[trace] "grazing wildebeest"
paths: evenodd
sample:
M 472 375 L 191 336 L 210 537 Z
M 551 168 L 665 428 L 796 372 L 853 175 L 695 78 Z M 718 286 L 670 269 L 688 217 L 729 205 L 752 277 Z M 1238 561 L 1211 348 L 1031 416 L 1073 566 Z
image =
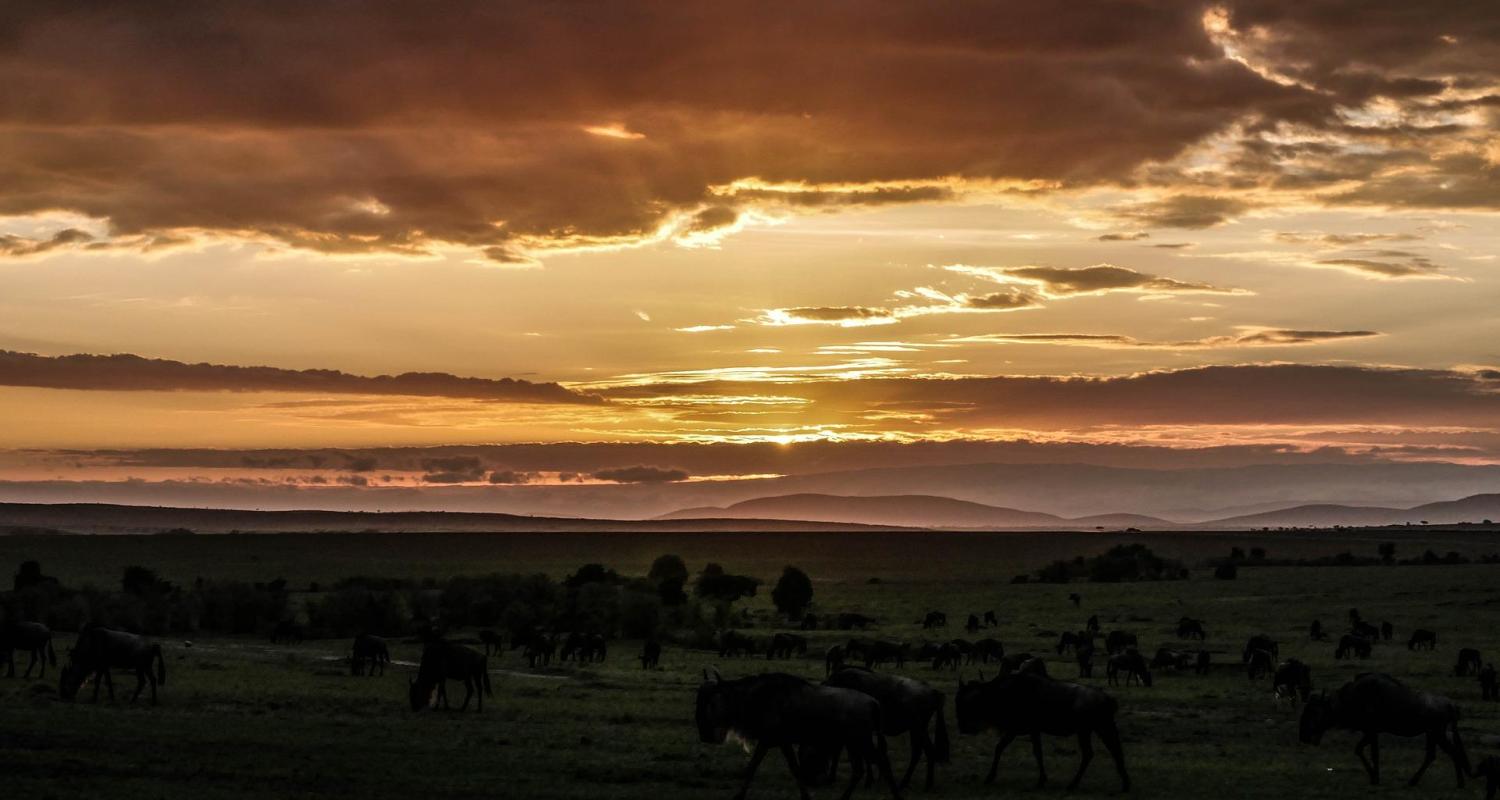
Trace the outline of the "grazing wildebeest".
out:
M 1482 699 L 1488 701 L 1500 701 L 1500 678 L 1497 678 L 1497 672 L 1493 664 L 1487 664 L 1479 671 L 1478 679 L 1481 687 Z
M 274 644 L 300 644 L 304 638 L 304 633 L 301 625 L 292 620 L 282 620 L 275 625 L 271 634 L 270 641 Z
M 1335 652 L 1334 657 L 1339 660 L 1356 656 L 1362 659 L 1369 658 L 1372 651 L 1372 644 L 1368 639 L 1350 634 L 1346 634 L 1341 637 Z
M 391 660 L 386 640 L 377 636 L 362 633 L 355 637 L 352 644 L 350 660 L 351 674 L 373 676 L 378 672 L 383 676 L 385 667 Z
M 777 633 L 772 636 L 767 649 L 767 660 L 773 660 L 777 658 L 790 659 L 797 655 L 805 655 L 807 650 L 807 638 L 798 635 L 785 633 Z
M 1275 668 L 1275 656 L 1268 650 L 1258 648 L 1248 651 L 1248 656 L 1244 662 L 1249 680 L 1255 680 L 1263 676 L 1272 675 Z
M 1106 665 L 1106 674 L 1109 685 L 1118 685 L 1120 672 L 1125 674 L 1124 685 L 1129 686 L 1132 680 L 1145 687 L 1151 687 L 1153 682 L 1152 674 L 1144 657 L 1135 648 L 1130 648 L 1122 652 L 1110 656 Z
M 477 697 L 477 711 L 483 711 L 483 700 L 486 695 L 493 696 L 487 666 L 487 658 L 481 653 L 465 646 L 441 640 L 434 640 L 425 644 L 416 677 L 409 679 L 409 702 L 413 712 L 431 707 L 435 701 L 445 709 L 449 708 L 445 682 L 450 679 L 464 681 L 465 695 L 459 711 L 465 711 L 471 698 Z
M 750 637 L 733 630 L 727 630 L 720 635 L 720 648 L 719 653 L 720 657 L 750 656 L 754 654 L 754 642 Z
M 1363 622 L 1359 622 L 1352 626 L 1351 632 L 1355 635 L 1368 640 L 1375 642 L 1380 640 L 1380 630 L 1377 626 Z
M 29 660 L 22 679 L 29 679 L 33 668 L 40 664 L 39 678 L 45 678 L 47 664 L 57 667 L 57 659 L 53 645 L 51 631 L 46 625 L 38 622 L 13 622 L 0 627 L 0 657 L 4 658 L 7 665 L 6 678 L 15 677 L 14 651 L 20 650 L 29 654 Z
M 975 642 L 968 659 L 969 663 L 979 662 L 986 665 L 992 660 L 998 660 L 1003 658 L 1005 654 L 1003 644 L 998 640 L 991 638 L 987 638 Z
M 924 629 L 928 629 L 946 626 L 947 622 L 946 613 L 934 610 L 927 613 L 923 619 L 922 626 Z
M 519 646 L 524 648 L 523 655 L 527 660 L 529 667 L 534 669 L 540 664 L 544 666 L 549 665 L 556 652 L 557 644 L 555 637 L 540 633 L 533 633 L 525 638 L 519 637 L 514 638 L 512 648 Z
M 940 646 L 932 664 L 934 670 L 941 669 L 945 667 L 957 670 L 963 662 L 964 657 L 962 652 L 955 642 L 948 642 Z
M 1431 651 L 1436 649 L 1437 641 L 1437 636 L 1434 632 L 1424 629 L 1415 629 L 1408 642 L 1408 649 L 1413 650 L 1422 649 Z
M 1485 800 L 1496 800 L 1497 788 L 1500 788 L 1500 756 L 1487 756 L 1473 771 L 1473 777 L 1478 778 L 1482 777 L 1487 779 L 1486 783 Z
M 971 634 L 975 633 L 981 628 L 979 618 L 977 615 L 971 613 L 968 616 L 965 626 L 965 631 Z
M 887 746 L 882 730 L 880 701 L 855 689 L 815 685 L 799 677 L 780 673 L 770 673 L 733 680 L 723 680 L 716 671 L 706 671 L 697 695 L 695 718 L 701 743 L 722 745 L 732 731 L 739 740 L 754 743 L 754 751 L 736 798 L 743 800 L 765 754 L 772 748 L 781 749 L 804 800 L 809 798 L 795 749 L 801 745 L 821 753 L 848 752 L 851 765 L 851 779 L 842 797 L 848 799 L 857 785 L 867 763 L 874 763 L 896 799 L 900 797 L 886 754 Z
M 1209 651 L 1205 650 L 1199 650 L 1196 655 L 1194 673 L 1200 675 L 1205 675 L 1209 673 L 1211 664 L 1211 655 Z
M 1177 627 L 1177 638 L 1184 640 L 1191 639 L 1202 640 L 1206 638 L 1206 634 L 1201 620 L 1194 619 L 1187 617 L 1182 617 L 1179 621 Z
M 1093 756 L 1092 738 L 1096 733 L 1115 761 L 1123 791 L 1129 791 L 1130 786 L 1115 720 L 1117 705 L 1113 698 L 1101 690 L 1030 674 L 1016 674 L 996 678 L 988 682 L 960 682 L 955 704 L 958 729 L 971 736 L 992 728 L 1001 733 L 985 783 L 993 783 L 997 775 L 999 760 L 1006 746 L 1018 736 L 1030 736 L 1039 773 L 1038 786 L 1046 785 L 1046 773 L 1042 758 L 1041 735 L 1065 736 L 1077 735 L 1081 760 L 1078 770 L 1068 786 L 1069 791 L 1076 788 Z
M 1276 668 L 1273 679 L 1273 689 L 1278 698 L 1307 701 L 1312 691 L 1311 669 L 1308 664 L 1292 657 L 1280 663 Z
M 1324 631 L 1320 620 L 1314 618 L 1309 627 L 1309 638 L 1314 641 L 1321 641 L 1326 639 L 1327 635 Z
M 150 685 L 152 705 L 157 703 L 157 687 L 166 684 L 165 666 L 161 647 L 138 635 L 100 627 L 89 627 L 80 632 L 67 665 L 62 668 L 59 693 L 63 699 L 73 700 L 84 681 L 94 679 L 94 702 L 98 703 L 100 684 L 107 688 L 110 700 L 114 700 L 112 676 L 110 670 L 116 668 L 134 670 L 139 684 L 130 701 L 136 701 L 144 687 Z
M 644 641 L 642 653 L 639 657 L 644 670 L 656 669 L 659 665 L 660 656 L 662 651 L 662 647 L 660 643 L 654 639 L 648 639 Z
M 1076 608 L 1080 607 L 1082 599 L 1081 595 L 1077 593 L 1069 593 L 1069 599 L 1073 606 Z
M 478 638 L 484 646 L 485 655 L 499 654 L 503 652 L 503 636 L 494 630 L 481 630 L 478 634 Z
M 1480 652 L 1473 648 L 1464 648 L 1459 651 L 1454 671 L 1454 676 L 1463 677 L 1478 674 L 1482 667 L 1482 660 Z
M 1086 644 L 1092 645 L 1093 637 L 1083 630 L 1079 632 L 1065 632 L 1061 634 L 1056 649 L 1058 655 L 1062 655 L 1066 651 L 1072 650 L 1076 652 L 1077 648 Z
M 1300 724 L 1300 738 L 1305 743 L 1318 745 L 1324 732 L 1334 727 L 1363 735 L 1354 751 L 1366 769 L 1371 785 L 1379 783 L 1379 735 L 1384 733 L 1402 737 L 1426 736 L 1426 758 L 1407 784 L 1415 786 L 1435 757 L 1436 749 L 1442 749 L 1453 760 L 1458 786 L 1462 788 L 1469 765 L 1458 729 L 1459 707 L 1445 697 L 1413 689 L 1388 675 L 1377 673 L 1363 673 L 1331 694 L 1318 693 L 1305 702 Z M 1368 761 L 1363 752 L 1370 747 L 1371 756 Z
M 1383 621 L 1380 626 L 1381 638 L 1385 641 L 1390 641 L 1393 637 L 1394 629 L 1392 623 L 1388 621 Z
M 1149 665 L 1153 669 L 1161 669 L 1184 670 L 1193 666 L 1196 655 L 1196 651 L 1184 650 L 1175 650 L 1164 646 L 1159 647 Z
M 1093 659 L 1095 648 L 1092 642 L 1088 641 L 1078 646 L 1075 653 L 1075 657 L 1079 668 L 1079 678 L 1092 678 Z
M 983 622 L 985 627 L 998 627 L 998 619 L 994 610 L 988 610 L 984 613 Z
M 1265 635 L 1255 635 L 1249 639 L 1242 653 L 1242 663 L 1248 663 L 1254 650 L 1263 650 L 1269 653 L 1273 659 L 1279 659 L 1279 644 Z
M 926 788 L 932 789 L 936 764 L 949 762 L 950 745 L 943 709 L 946 700 L 943 694 L 924 683 L 910 678 L 878 673 L 855 666 L 837 672 L 826 681 L 825 685 L 857 690 L 875 698 L 880 703 L 880 720 L 883 734 L 888 738 L 910 733 L 911 739 L 911 755 L 909 765 L 898 785 L 903 790 L 909 785 L 918 763 L 924 756 L 927 760 Z M 935 719 L 936 727 L 934 733 L 929 734 L 929 724 Z
M 1106 652 L 1111 655 L 1123 652 L 1129 648 L 1138 648 L 1138 640 L 1136 634 L 1118 630 L 1110 632 L 1106 638 Z
M 868 640 L 858 640 L 861 644 L 859 650 L 866 668 L 873 668 L 891 662 L 897 668 L 904 668 L 909 650 L 908 644 L 879 640 Z M 848 648 L 851 653 L 856 649 L 851 644 Z
M 846 612 L 838 614 L 837 621 L 837 627 L 842 630 L 867 629 L 873 624 L 875 620 L 865 615 L 856 613 Z

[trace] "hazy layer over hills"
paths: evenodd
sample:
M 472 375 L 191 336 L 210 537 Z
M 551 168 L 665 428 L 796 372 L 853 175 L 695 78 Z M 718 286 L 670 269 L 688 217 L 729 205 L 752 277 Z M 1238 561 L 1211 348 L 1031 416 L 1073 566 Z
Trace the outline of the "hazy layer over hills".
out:
M 734 504 L 728 507 L 704 507 L 685 509 L 662 516 L 657 519 L 791 519 L 897 525 L 912 527 L 1029 529 L 1112 527 L 1165 527 L 1173 524 L 1166 520 L 1129 514 L 1104 515 L 1070 520 L 1052 514 L 986 505 L 944 497 L 919 495 L 879 496 L 872 497 L 800 494 L 755 499 Z

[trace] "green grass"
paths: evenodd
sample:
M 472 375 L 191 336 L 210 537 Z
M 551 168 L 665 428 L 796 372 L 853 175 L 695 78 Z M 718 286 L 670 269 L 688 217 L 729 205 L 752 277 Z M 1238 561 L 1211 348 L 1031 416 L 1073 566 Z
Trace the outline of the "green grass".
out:
M 657 554 L 677 551 L 695 571 L 708 559 L 769 579 L 790 562 L 813 575 L 819 611 L 859 610 L 882 619 L 881 636 L 917 642 L 924 634 L 915 621 L 929 608 L 946 610 L 955 637 L 966 613 L 996 609 L 1007 651 L 1047 652 L 1054 676 L 1073 678 L 1072 662 L 1051 655 L 1052 631 L 1077 628 L 1089 613 L 1140 636 L 1144 650 L 1169 641 L 1178 616 L 1205 618 L 1219 667 L 1209 676 L 1159 674 L 1155 688 L 1114 689 L 1136 795 L 1144 797 L 1410 797 L 1403 781 L 1421 760 L 1418 742 L 1385 741 L 1386 786 L 1367 788 L 1349 734 L 1331 733 L 1317 749 L 1296 743 L 1295 710 L 1272 703 L 1268 682 L 1251 683 L 1238 668 L 1238 649 L 1250 634 L 1264 632 L 1282 641 L 1282 654 L 1311 662 L 1317 687 L 1333 687 L 1363 670 L 1382 670 L 1460 702 L 1470 757 L 1500 753 L 1500 704 L 1481 704 L 1475 680 L 1450 676 L 1456 649 L 1469 645 L 1500 661 L 1500 566 L 1242 569 L 1236 582 L 1214 581 L 1199 564 L 1235 545 L 1263 544 L 1275 558 L 1374 549 L 1381 538 L 1396 539 L 1402 556 L 1431 548 L 1475 554 L 1500 550 L 1494 537 L 1414 533 L 1405 535 L 1165 536 L 1131 537 L 1195 567 L 1191 581 L 1153 584 L 1009 585 L 1010 576 L 1060 557 L 1098 552 L 1121 538 L 1088 535 L 558 536 L 0 537 L 0 572 L 31 556 L 69 583 L 113 584 L 125 564 L 142 563 L 181 583 L 196 577 L 324 581 L 356 573 L 418 577 L 512 571 L 563 574 L 590 560 L 639 575 Z M 159 707 L 126 703 L 135 681 L 117 675 L 118 703 L 58 702 L 52 671 L 45 682 L 0 679 L 0 785 L 6 796 L 146 798 L 359 797 L 728 798 L 747 759 L 740 748 L 700 746 L 692 724 L 693 696 L 702 666 L 717 663 L 727 677 L 765 670 L 764 659 L 721 662 L 712 654 L 668 648 L 661 672 L 639 670 L 636 642 L 613 642 L 607 664 L 530 672 L 513 652 L 493 662 L 495 696 L 482 713 L 410 713 L 405 704 L 406 667 L 396 666 L 382 678 L 351 678 L 337 661 L 348 643 L 322 640 L 284 648 L 253 639 L 161 639 L 168 650 L 168 681 Z M 1005 755 L 997 787 L 982 785 L 994 737 L 963 737 L 954 730 L 954 761 L 939 771 L 936 796 L 996 798 L 1030 790 L 1035 775 L 1029 747 L 1020 742 Z M 1390 619 L 1401 639 L 1415 626 L 1439 631 L 1437 653 L 1410 653 L 1400 643 L 1378 646 L 1369 662 L 1335 662 L 1331 644 L 1306 641 L 1306 625 L 1314 616 L 1338 632 L 1351 605 L 1372 620 Z M 1043 795 L 1058 795 L 1076 764 L 1076 742 L 1052 738 L 1045 748 L 1052 785 Z M 762 768 L 751 797 L 796 797 L 783 763 L 772 755 Z M 1451 768 L 1439 761 L 1416 792 L 1432 797 L 1473 797 L 1478 789 L 1454 790 Z M 821 649 L 847 635 L 817 632 L 811 657 L 774 667 L 821 679 Z M 1118 788 L 1102 750 L 1079 791 L 1098 796 Z M 957 675 L 913 665 L 905 671 L 952 693 Z M 765 591 L 748 603 L 761 627 L 769 621 Z M 393 656 L 414 662 L 418 647 L 401 642 Z M 1071 590 L 1084 594 L 1084 609 L 1074 610 L 1065 598 Z M 895 760 L 904 767 L 905 739 L 894 743 Z M 861 790 L 855 797 L 883 797 L 878 789 Z

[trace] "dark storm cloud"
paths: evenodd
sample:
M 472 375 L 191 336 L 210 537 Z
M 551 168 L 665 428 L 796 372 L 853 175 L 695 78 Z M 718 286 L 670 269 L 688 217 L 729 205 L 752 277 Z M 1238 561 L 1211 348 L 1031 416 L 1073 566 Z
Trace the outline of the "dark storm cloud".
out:
M 261 366 L 237 366 L 152 359 L 130 354 L 45 356 L 0 350 L 0 385 L 66 389 L 118 391 L 207 391 L 319 393 L 467 398 L 505 402 L 548 403 L 598 403 L 598 398 L 573 392 L 554 383 L 536 383 L 510 378 L 495 379 L 462 377 L 444 373 L 404 373 L 396 375 L 362 376 L 327 369 L 292 370 Z

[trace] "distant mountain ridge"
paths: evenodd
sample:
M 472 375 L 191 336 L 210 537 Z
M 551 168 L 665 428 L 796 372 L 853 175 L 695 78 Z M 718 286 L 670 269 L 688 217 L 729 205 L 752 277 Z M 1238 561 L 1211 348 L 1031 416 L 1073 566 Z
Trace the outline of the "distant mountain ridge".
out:
M 1445 524 L 1500 519 L 1500 493 L 1487 493 L 1446 501 L 1428 503 L 1406 508 L 1352 506 L 1333 504 L 1312 504 L 1291 507 L 1275 511 L 1231 517 L 1199 523 L 1199 527 L 1228 528 L 1365 526 L 1381 526 L 1424 523 Z
M 653 518 L 659 520 L 707 519 L 772 519 L 895 525 L 904 527 L 1026 529 L 1117 527 L 1174 527 L 1176 523 L 1155 517 L 1131 514 L 1106 514 L 1071 519 L 1052 514 L 984 504 L 935 495 L 849 496 L 811 493 L 765 497 L 743 501 L 724 507 L 700 507 L 683 509 Z

